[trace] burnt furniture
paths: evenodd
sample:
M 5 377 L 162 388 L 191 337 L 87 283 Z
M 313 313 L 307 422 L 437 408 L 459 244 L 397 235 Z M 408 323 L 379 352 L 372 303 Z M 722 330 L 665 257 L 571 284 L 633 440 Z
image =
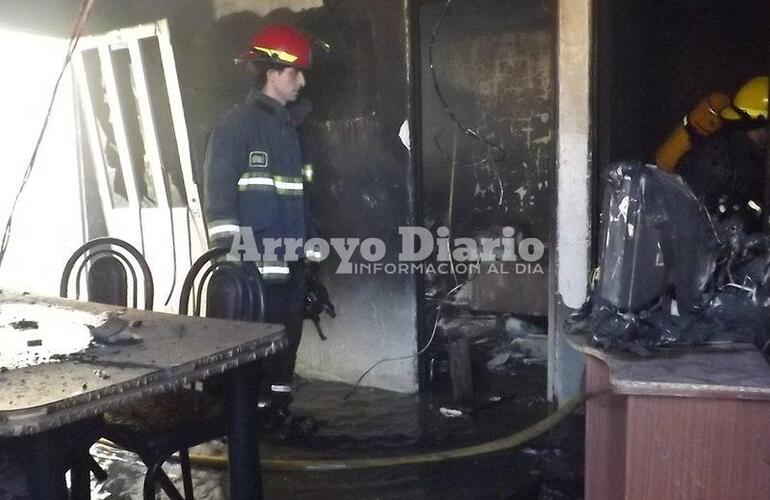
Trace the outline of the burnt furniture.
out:
M 586 390 L 589 395 L 597 395 L 587 401 L 585 499 L 590 500 L 656 500 L 679 499 L 717 500 L 770 499 L 770 366 L 753 345 L 735 346 L 730 350 L 712 351 L 681 350 L 644 359 L 629 354 L 604 352 L 588 345 L 582 337 L 570 337 L 570 344 L 587 354 Z
M 94 417 L 129 405 L 144 398 L 178 390 L 185 385 L 219 374 L 226 374 L 226 428 L 229 441 L 232 499 L 254 499 L 262 496 L 257 443 L 257 418 L 250 418 L 256 410 L 255 369 L 257 362 L 284 348 L 286 341 L 281 325 L 189 317 L 53 298 L 3 292 L 0 296 L 0 365 L 6 368 L 0 376 L 3 389 L 0 393 L 0 436 L 5 447 L 23 442 L 29 445 L 29 480 L 34 498 L 58 499 L 67 497 L 60 463 L 47 454 L 33 451 L 50 449 L 59 439 L 51 430 L 90 421 Z

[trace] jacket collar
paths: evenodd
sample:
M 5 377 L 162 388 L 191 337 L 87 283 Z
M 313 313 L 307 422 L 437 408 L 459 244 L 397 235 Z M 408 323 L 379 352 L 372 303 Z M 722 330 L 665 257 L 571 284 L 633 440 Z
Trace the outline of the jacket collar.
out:
M 255 88 L 251 88 L 247 97 L 246 103 L 255 105 L 269 114 L 283 119 L 288 123 L 293 123 L 286 108 L 279 102 L 263 93 Z

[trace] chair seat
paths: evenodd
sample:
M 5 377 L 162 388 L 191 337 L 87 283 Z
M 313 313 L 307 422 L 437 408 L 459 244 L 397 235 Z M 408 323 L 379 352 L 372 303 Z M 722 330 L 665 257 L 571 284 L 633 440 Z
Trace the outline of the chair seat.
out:
M 127 449 L 141 451 L 136 448 L 150 448 L 161 453 L 165 450 L 173 450 L 211 440 L 224 434 L 224 402 L 203 392 L 185 389 L 172 393 L 149 397 L 104 414 L 104 437 Z

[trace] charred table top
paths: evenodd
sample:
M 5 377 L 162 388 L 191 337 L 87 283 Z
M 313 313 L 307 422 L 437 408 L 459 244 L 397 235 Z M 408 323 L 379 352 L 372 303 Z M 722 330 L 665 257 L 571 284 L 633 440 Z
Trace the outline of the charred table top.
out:
M 0 292 L 0 436 L 19 436 L 33 434 L 98 415 L 107 410 L 146 396 L 170 391 L 178 387 L 268 356 L 286 346 L 283 326 L 191 317 L 61 299 Z
M 592 345 L 582 336 L 568 335 L 568 342 L 578 350 L 603 361 L 608 366 L 610 385 L 614 393 L 629 395 L 647 395 L 730 398 L 758 400 L 770 400 L 770 365 L 753 345 L 743 344 L 728 346 L 711 346 L 707 348 L 677 348 L 665 353 L 657 353 L 649 358 L 643 358 L 629 353 L 604 351 Z

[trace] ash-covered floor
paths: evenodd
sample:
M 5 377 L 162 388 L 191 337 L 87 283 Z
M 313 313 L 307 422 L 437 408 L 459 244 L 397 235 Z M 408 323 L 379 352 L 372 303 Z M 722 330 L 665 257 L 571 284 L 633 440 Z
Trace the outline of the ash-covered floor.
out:
M 321 426 L 313 436 L 280 440 L 265 435 L 261 451 L 263 459 L 386 457 L 450 449 L 490 441 L 517 432 L 547 415 L 548 406 L 545 397 L 546 370 L 543 364 L 525 363 L 526 357 L 505 354 L 508 344 L 486 344 L 474 350 L 475 409 L 462 411 L 462 415 L 450 417 L 440 409 L 458 409 L 449 401 L 447 380 L 439 358 L 431 392 L 425 396 L 407 395 L 362 387 L 346 400 L 351 387 L 345 384 L 304 380 L 300 381 L 293 408 L 294 414 L 314 416 Z M 311 472 L 263 472 L 265 495 L 268 499 L 509 499 L 538 500 L 574 499 L 582 497 L 582 417 L 573 415 L 551 432 L 514 450 L 466 459 L 423 465 L 410 465 L 367 470 Z M 93 499 L 124 500 L 140 499 L 144 468 L 131 454 L 96 444 L 92 451 L 109 475 L 109 480 L 92 485 Z M 212 500 L 228 498 L 227 476 L 224 471 L 194 467 L 195 499 Z M 20 476 L 12 472 L 12 461 L 6 461 L 0 489 L 0 500 L 26 498 L 22 485 L 7 478 Z M 199 454 L 221 454 L 225 446 L 220 443 L 213 443 L 192 451 Z M 179 466 L 168 464 L 169 475 L 179 484 Z

